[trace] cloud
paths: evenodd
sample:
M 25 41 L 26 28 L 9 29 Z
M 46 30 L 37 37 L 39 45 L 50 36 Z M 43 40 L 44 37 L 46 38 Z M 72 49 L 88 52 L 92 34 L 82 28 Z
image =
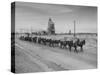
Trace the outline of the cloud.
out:
M 72 9 L 64 5 L 60 5 L 48 4 L 32 3 L 22 3 L 18 2 L 16 7 L 19 11 L 20 12 L 29 12 L 37 14 L 48 15 L 57 15 L 71 12 L 74 11 Z
M 97 28 L 97 12 L 96 8 L 90 7 L 79 6 L 69 5 L 65 5 L 51 4 L 35 3 L 19 2 L 17 2 L 16 5 L 16 28 L 18 29 L 23 28 L 30 29 L 32 25 L 32 27 L 35 31 L 36 30 L 46 29 L 48 24 L 48 20 L 50 16 L 53 20 L 55 24 L 56 30 L 56 31 L 61 32 L 65 32 L 65 31 L 70 29 L 73 30 L 73 20 L 76 20 L 77 26 L 77 33 L 79 30 L 79 32 L 83 30 L 85 32 L 91 32 L 93 29 L 93 32 L 96 32 Z

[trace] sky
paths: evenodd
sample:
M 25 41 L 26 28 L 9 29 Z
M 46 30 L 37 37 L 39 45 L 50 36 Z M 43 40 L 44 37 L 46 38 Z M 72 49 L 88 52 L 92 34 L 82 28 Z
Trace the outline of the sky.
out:
M 49 18 L 51 18 L 55 25 L 55 32 L 58 33 L 68 33 L 70 29 L 73 33 L 74 29 L 74 19 L 75 21 L 76 29 L 76 33 L 82 32 L 83 33 L 97 33 L 97 7 L 89 6 L 80 6 L 70 5 L 64 4 L 66 5 L 56 4 L 51 4 L 35 3 L 20 2 L 16 2 L 15 15 L 15 29 L 16 27 L 15 31 L 38 31 L 47 30 L 48 26 L 48 22 Z

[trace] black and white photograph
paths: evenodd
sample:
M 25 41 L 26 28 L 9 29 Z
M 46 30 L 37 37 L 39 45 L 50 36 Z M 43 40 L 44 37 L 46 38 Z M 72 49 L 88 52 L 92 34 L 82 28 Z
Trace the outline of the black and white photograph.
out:
M 95 6 L 88 6 L 74 5 L 60 4 L 44 3 L 24 2 L 17 2 L 17 1 L 11 3 L 11 72 L 16 73 L 27 73 L 46 72 L 63 71 L 76 70 L 93 69 L 97 69 L 97 65 L 98 43 L 98 38 L 97 15 L 97 9 L 99 9 Z

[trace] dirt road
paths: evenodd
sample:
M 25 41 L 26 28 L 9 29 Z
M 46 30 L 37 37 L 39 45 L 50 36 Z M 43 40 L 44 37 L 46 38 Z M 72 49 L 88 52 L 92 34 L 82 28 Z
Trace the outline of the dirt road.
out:
M 15 63 L 16 73 L 34 72 L 38 72 L 53 71 L 69 70 L 85 69 L 93 69 L 97 67 L 97 55 L 96 48 L 93 48 L 89 49 L 86 47 L 84 51 L 85 52 L 78 53 L 70 52 L 66 49 L 54 48 L 41 45 L 32 43 L 33 42 L 22 41 L 18 39 L 16 39 L 15 50 Z

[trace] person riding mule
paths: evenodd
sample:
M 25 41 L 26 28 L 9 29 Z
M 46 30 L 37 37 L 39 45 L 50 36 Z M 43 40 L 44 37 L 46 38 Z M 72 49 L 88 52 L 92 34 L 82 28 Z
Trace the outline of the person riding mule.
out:
M 77 43 L 77 47 L 78 45 L 81 49 L 82 52 L 83 50 L 83 44 L 84 46 L 86 42 L 87 41 L 78 39 Z
M 71 51 L 73 46 L 74 50 L 74 52 L 78 52 L 77 47 L 80 47 L 80 51 L 83 51 L 83 45 L 85 45 L 86 41 L 84 40 L 82 40 L 78 38 L 67 38 L 66 40 L 60 39 L 56 40 L 58 39 L 47 38 L 38 36 L 31 37 L 33 36 L 22 36 L 18 39 L 28 41 L 40 44 L 52 47 L 56 47 L 65 48 L 63 49 L 69 48 L 69 51 Z
M 74 47 L 74 49 L 75 47 L 74 52 L 77 52 L 77 41 L 69 40 L 71 41 L 68 41 L 69 50 L 71 51 L 72 47 Z
M 68 41 L 61 40 L 60 43 L 60 48 L 67 48 L 68 42 Z
M 85 45 L 85 40 L 81 40 L 78 38 L 73 40 L 72 40 L 68 42 L 69 49 L 71 52 L 71 48 L 74 47 L 74 49 L 75 47 L 74 52 L 78 52 L 77 47 L 80 47 L 82 52 L 83 50 L 83 45 Z
M 23 40 L 25 40 L 25 38 L 26 37 L 22 36 L 18 39 Z

